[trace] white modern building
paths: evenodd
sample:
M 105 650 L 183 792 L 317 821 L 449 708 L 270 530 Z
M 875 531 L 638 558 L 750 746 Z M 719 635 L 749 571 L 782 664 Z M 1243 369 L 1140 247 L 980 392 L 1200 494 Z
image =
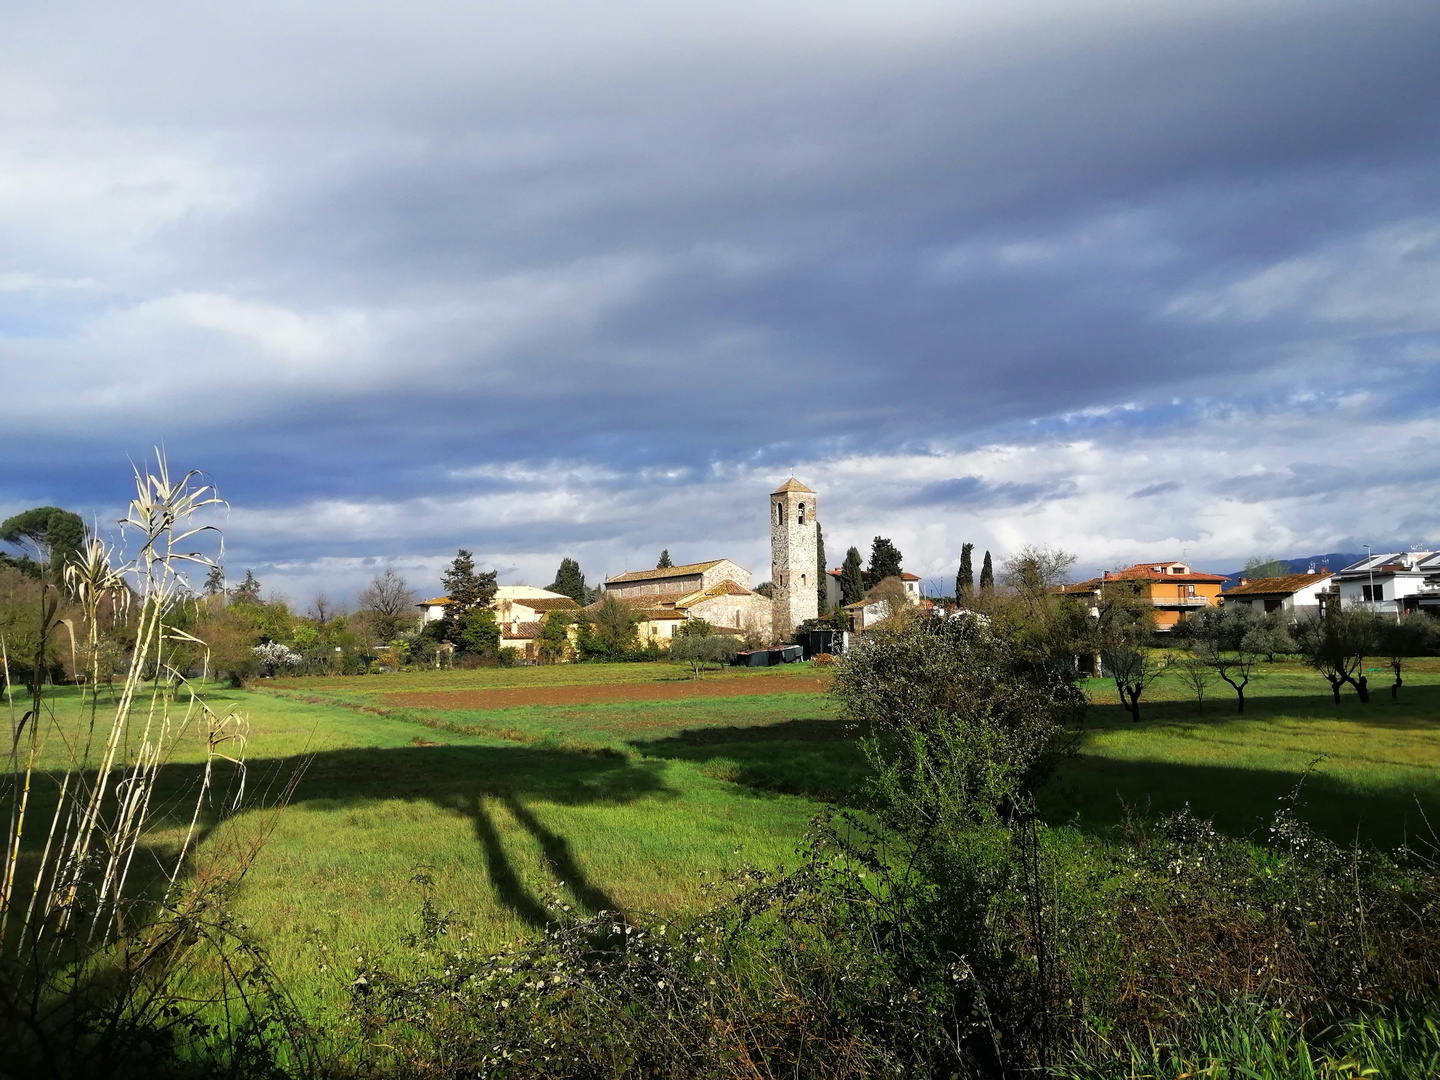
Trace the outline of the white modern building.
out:
M 1440 551 L 1404 551 L 1375 554 L 1346 567 L 1333 576 L 1341 603 L 1346 607 L 1363 604 L 1376 612 L 1398 616 L 1406 611 L 1429 610 L 1440 614 Z

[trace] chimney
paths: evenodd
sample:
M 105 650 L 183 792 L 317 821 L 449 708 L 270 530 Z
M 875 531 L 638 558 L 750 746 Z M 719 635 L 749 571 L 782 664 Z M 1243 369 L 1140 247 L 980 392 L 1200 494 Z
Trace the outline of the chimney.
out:
M 1242 576 L 1238 580 L 1238 586 L 1245 586 L 1248 582 L 1247 578 Z

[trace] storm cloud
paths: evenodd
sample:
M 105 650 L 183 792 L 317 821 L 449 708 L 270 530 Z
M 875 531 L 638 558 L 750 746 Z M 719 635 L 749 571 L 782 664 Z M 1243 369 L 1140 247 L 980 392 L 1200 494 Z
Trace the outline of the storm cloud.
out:
M 1303 554 L 1374 540 L 1440 538 L 1440 384 L 1440 10 L 1433 3 L 1160 5 L 1131 3 L 325 5 L 102 4 L 78 0 L 0 15 L 0 356 L 6 393 L 0 432 L 0 510 L 49 501 L 112 517 L 132 459 L 163 443 L 175 465 L 208 469 L 231 502 L 227 559 L 292 592 L 354 589 L 382 563 L 432 587 L 447 553 L 463 543 L 516 579 L 545 584 L 562 554 L 578 555 L 592 579 L 672 552 L 678 560 L 730 554 L 765 575 L 764 495 L 793 469 L 817 490 L 830 548 L 892 534 L 915 571 L 944 578 L 966 539 L 1001 552 L 1029 542 L 1062 544 L 1095 565 L 1184 553 L 1219 570 L 1257 551 Z

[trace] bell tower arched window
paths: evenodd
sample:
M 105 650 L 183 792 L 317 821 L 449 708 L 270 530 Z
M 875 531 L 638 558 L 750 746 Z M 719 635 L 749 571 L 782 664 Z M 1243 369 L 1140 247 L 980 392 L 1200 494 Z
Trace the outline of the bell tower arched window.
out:
M 805 503 L 801 502 L 798 507 L 798 524 L 804 525 L 806 521 L 806 507 Z

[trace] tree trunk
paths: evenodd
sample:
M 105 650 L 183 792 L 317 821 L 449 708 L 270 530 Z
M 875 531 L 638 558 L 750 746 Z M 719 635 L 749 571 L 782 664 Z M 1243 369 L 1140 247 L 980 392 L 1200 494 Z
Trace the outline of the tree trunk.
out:
M 1221 677 L 1234 689 L 1237 694 L 1237 713 L 1243 713 L 1245 704 L 1244 693 L 1245 688 L 1248 684 L 1248 675 L 1243 682 L 1237 684 L 1226 675 L 1222 674 Z
M 1132 718 L 1132 722 L 1136 723 L 1140 722 L 1140 717 L 1138 703 L 1140 695 L 1139 690 L 1131 690 L 1127 692 L 1127 688 L 1121 688 L 1121 692 L 1122 702 L 1131 714 Z

